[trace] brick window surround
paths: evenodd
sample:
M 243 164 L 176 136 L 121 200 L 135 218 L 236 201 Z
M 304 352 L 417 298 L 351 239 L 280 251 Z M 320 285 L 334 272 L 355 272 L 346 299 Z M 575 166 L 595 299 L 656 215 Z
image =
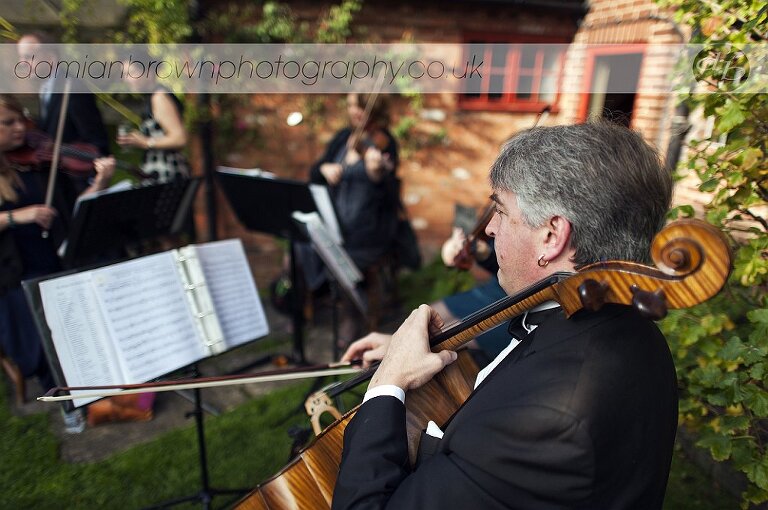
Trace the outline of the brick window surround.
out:
M 489 33 L 469 33 L 464 35 L 464 43 L 473 46 L 475 52 L 482 52 L 485 72 L 481 78 L 474 77 L 472 93 L 464 93 L 459 95 L 459 107 L 465 110 L 495 110 L 519 112 L 538 112 L 548 105 L 556 112 L 567 45 L 572 41 L 564 38 L 541 36 L 514 36 Z M 512 44 L 506 51 L 497 46 L 492 50 L 492 44 Z M 493 88 L 504 92 L 490 92 Z

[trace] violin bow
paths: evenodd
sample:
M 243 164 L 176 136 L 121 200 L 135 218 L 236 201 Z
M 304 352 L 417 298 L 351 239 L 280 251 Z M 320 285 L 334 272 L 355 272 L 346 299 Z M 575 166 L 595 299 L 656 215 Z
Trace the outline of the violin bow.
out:
M 54 189 L 56 181 L 63 135 L 63 130 L 67 112 L 71 87 L 71 82 L 67 80 L 65 83 L 59 115 L 50 168 L 45 200 L 45 206 L 51 207 L 53 200 Z M 42 230 L 42 237 L 47 238 L 49 234 L 48 230 Z
M 342 162 L 350 148 L 350 143 L 354 146 L 361 136 L 367 124 L 374 104 L 383 86 L 383 82 L 386 75 L 386 69 L 382 69 L 375 82 L 373 91 L 367 100 L 361 120 L 358 126 L 357 125 L 347 141 L 347 145 L 341 157 L 336 160 Z

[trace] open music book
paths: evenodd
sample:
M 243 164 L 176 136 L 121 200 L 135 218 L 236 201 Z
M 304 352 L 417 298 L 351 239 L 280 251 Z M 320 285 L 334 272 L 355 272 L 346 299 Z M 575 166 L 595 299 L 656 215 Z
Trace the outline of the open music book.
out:
M 50 329 L 55 350 L 68 386 L 121 384 L 145 382 L 267 334 L 269 328 L 241 242 L 237 239 L 186 246 L 186 247 L 41 282 L 40 289 L 46 321 Z M 76 399 L 74 405 L 79 406 L 94 400 Z

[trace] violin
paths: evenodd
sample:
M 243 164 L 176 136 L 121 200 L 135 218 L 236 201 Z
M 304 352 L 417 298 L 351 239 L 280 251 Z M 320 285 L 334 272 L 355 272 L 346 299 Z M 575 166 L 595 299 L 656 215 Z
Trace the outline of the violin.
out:
M 12 164 L 24 166 L 38 166 L 51 163 L 53 156 L 53 141 L 46 133 L 36 130 L 28 130 L 25 144 L 13 150 L 6 152 L 5 155 Z M 103 156 L 96 147 L 88 143 L 76 142 L 75 143 L 61 144 L 59 167 L 63 172 L 76 177 L 88 177 L 93 170 L 93 161 Z M 155 177 L 144 172 L 139 168 L 124 161 L 116 160 L 116 166 L 139 179 L 150 179 Z
M 490 238 L 485 234 L 485 230 L 494 213 L 494 207 L 492 203 L 484 211 L 482 215 L 478 220 L 470 233 L 465 239 L 461 249 L 454 258 L 453 265 L 460 270 L 469 270 L 473 265 L 476 259 L 477 243 L 479 241 L 489 242 Z

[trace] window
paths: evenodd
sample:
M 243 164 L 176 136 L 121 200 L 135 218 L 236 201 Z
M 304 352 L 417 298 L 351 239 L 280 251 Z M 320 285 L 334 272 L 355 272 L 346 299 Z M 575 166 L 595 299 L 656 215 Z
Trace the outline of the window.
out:
M 540 111 L 543 107 L 556 104 L 565 54 L 569 41 L 546 39 L 533 40 L 527 38 L 525 44 L 519 40 L 505 40 L 491 36 L 474 36 L 466 38 L 470 54 L 476 55 L 476 61 L 483 61 L 481 76 L 468 75 L 465 91 L 460 97 L 461 108 L 470 109 L 524 111 Z
M 583 122 L 589 118 L 604 118 L 629 127 L 632 122 L 643 57 L 643 47 L 639 45 L 622 45 L 616 46 L 602 45 L 588 50 L 585 71 L 584 93 L 581 100 L 579 117 Z

